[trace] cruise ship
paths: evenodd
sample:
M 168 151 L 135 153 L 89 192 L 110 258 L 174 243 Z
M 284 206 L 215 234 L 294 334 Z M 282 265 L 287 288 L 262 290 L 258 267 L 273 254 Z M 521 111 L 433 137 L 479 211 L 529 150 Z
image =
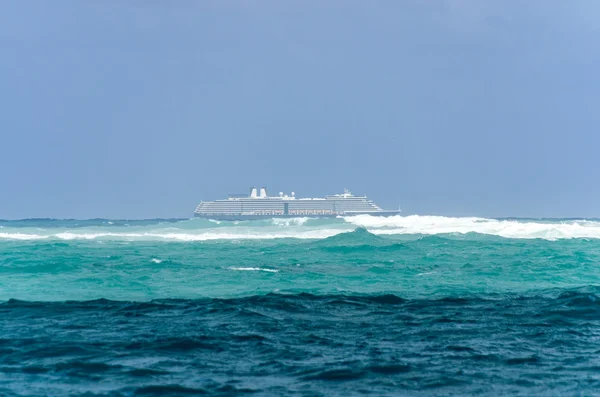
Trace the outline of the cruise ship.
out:
M 288 195 L 281 192 L 276 196 L 269 196 L 266 187 L 259 188 L 251 187 L 249 194 L 230 194 L 228 198 L 212 201 L 200 202 L 193 214 L 198 217 L 216 220 L 243 220 L 273 218 L 312 217 L 327 217 L 348 216 L 364 214 L 379 216 L 386 216 L 397 215 L 401 210 L 384 210 L 365 196 L 355 196 L 346 188 L 342 194 L 327 195 L 322 198 L 297 198 L 294 192 Z

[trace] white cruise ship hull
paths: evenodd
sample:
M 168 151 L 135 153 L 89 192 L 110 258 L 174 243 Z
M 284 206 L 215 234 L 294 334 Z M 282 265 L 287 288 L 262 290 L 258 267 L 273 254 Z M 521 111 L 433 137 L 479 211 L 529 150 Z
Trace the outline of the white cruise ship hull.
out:
M 299 215 L 291 214 L 293 215 L 277 214 L 270 215 L 258 214 L 209 214 L 195 213 L 194 216 L 200 218 L 222 221 L 232 221 L 255 220 L 279 218 L 296 218 L 300 217 L 321 218 L 334 218 L 339 217 L 360 215 L 383 216 L 390 216 L 399 215 L 401 211 L 395 210 L 385 210 L 381 211 L 361 212 L 352 212 L 332 214 L 307 214 Z
M 231 195 L 226 199 L 202 202 L 197 207 L 193 214 L 197 217 L 216 220 L 244 220 L 278 218 L 310 217 L 329 218 L 366 214 L 376 216 L 389 216 L 398 214 L 400 210 L 384 210 L 365 196 L 354 196 L 347 189 L 341 194 L 328 195 L 318 198 L 297 198 L 294 193 L 287 195 L 281 193 L 277 196 L 269 196 L 264 186 L 259 192 L 256 188 L 250 188 L 250 195 Z

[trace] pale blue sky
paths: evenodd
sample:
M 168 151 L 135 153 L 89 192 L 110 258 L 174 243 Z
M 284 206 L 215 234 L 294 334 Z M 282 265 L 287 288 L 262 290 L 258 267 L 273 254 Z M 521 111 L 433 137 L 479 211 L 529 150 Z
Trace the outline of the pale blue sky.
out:
M 27 1 L 5 0 L 0 3 L 0 218 L 53 217 L 108 217 L 125 218 L 190 216 L 198 201 L 246 191 L 249 185 L 267 185 L 273 191 L 294 191 L 301 196 L 332 194 L 348 187 L 356 193 L 365 193 L 386 207 L 396 208 L 399 201 L 406 213 L 490 216 L 600 216 L 599 152 L 600 94 L 600 6 L 595 1 L 478 1 L 474 0 L 314 1 Z

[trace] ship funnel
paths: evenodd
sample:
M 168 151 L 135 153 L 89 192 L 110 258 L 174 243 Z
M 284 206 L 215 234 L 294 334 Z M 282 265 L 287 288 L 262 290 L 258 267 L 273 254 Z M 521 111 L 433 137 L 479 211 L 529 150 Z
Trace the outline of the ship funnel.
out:
M 259 197 L 262 198 L 266 198 L 267 196 L 267 192 L 266 187 L 261 187 L 260 192 L 260 193 Z
M 249 188 L 251 189 L 250 196 L 252 198 L 256 198 L 257 196 L 257 189 L 254 187 Z

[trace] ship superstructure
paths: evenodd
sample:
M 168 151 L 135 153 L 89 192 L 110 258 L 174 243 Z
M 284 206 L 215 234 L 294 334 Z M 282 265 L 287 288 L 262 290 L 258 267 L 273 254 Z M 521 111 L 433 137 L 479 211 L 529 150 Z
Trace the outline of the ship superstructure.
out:
M 239 194 L 230 194 L 227 199 L 202 202 L 198 205 L 194 213 L 196 217 L 200 217 L 218 220 L 235 220 L 292 217 L 332 217 L 365 214 L 384 216 L 399 214 L 399 210 L 384 210 L 365 196 L 355 196 L 348 190 L 344 188 L 344 193 L 331 195 L 327 195 L 322 198 L 297 198 L 294 192 L 288 195 L 281 192 L 276 196 L 269 196 L 266 187 L 256 188 L 251 186 L 249 195 Z

